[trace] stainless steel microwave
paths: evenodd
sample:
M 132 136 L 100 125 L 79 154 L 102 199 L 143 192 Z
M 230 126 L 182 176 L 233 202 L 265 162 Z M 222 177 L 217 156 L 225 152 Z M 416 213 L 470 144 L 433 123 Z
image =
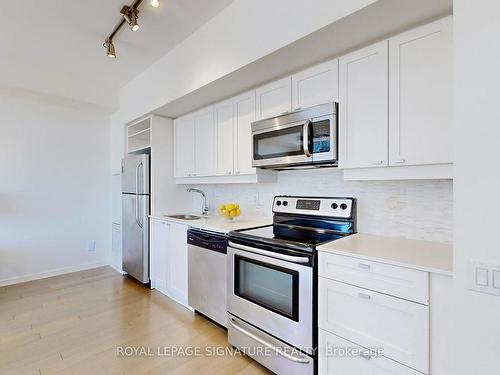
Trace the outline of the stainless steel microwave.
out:
M 262 120 L 252 123 L 252 146 L 253 158 L 252 163 L 253 167 L 276 169 L 295 169 L 326 166 L 336 166 L 338 155 L 338 136 L 337 115 L 338 103 L 331 102 L 271 118 Z

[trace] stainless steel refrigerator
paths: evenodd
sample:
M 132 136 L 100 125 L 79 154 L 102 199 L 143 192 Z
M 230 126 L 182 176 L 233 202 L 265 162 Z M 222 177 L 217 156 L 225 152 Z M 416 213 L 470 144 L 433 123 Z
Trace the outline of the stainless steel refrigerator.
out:
M 149 283 L 149 233 L 148 218 L 150 211 L 150 170 L 149 155 L 134 155 L 126 158 L 122 159 L 122 234 L 123 242 L 122 269 L 130 275 L 143 283 Z

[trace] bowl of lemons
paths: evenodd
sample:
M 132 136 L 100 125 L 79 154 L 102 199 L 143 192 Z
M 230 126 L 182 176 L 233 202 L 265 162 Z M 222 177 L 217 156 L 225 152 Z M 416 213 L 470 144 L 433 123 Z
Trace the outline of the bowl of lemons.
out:
M 229 203 L 225 204 L 220 204 L 218 208 L 218 213 L 222 216 L 227 220 L 229 221 L 233 221 L 241 214 L 241 210 L 239 204 L 235 203 Z

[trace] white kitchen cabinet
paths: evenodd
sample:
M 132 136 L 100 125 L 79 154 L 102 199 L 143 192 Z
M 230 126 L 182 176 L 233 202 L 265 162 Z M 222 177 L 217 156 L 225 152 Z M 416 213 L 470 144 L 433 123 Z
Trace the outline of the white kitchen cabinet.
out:
M 394 360 L 424 373 L 428 373 L 429 369 L 429 307 L 421 304 L 408 301 L 395 297 L 320 277 L 318 289 L 318 327 L 335 334 L 366 348 L 383 348 L 385 357 Z
M 232 175 L 234 171 L 234 163 L 233 163 L 235 151 L 234 132 L 234 123 L 233 100 L 229 99 L 214 106 L 214 115 L 216 134 L 217 151 L 216 172 L 217 175 Z
M 169 229 L 169 224 L 165 221 L 151 219 L 150 222 L 150 273 L 151 287 L 165 294 L 167 293 L 167 257 L 168 251 Z
M 251 123 L 256 120 L 256 110 L 255 89 L 233 98 L 234 130 L 234 173 L 237 175 L 254 175 L 257 173 L 257 169 L 252 166 L 252 157 L 253 153 L 252 146 Z
M 174 120 L 174 173 L 175 177 L 187 177 L 193 175 L 195 172 L 195 144 L 194 140 L 195 136 L 195 129 L 194 116 L 190 115 L 187 115 Z
M 151 287 L 156 289 L 162 293 L 182 304 L 187 306 L 188 295 L 187 282 L 188 278 L 187 251 L 187 225 L 155 219 L 152 218 L 150 228 L 150 271 Z
M 216 166 L 215 160 L 216 156 L 215 126 L 214 121 L 214 110 L 212 105 L 193 114 L 194 127 L 195 165 L 194 176 L 211 176 L 215 174 Z
M 176 223 L 169 223 L 169 234 L 167 258 L 167 294 L 177 301 L 187 306 L 188 300 L 188 265 L 187 234 L 187 225 Z
M 256 119 L 259 120 L 287 113 L 291 111 L 291 78 L 289 75 L 288 77 L 269 83 L 256 89 Z
M 338 102 L 338 58 L 330 61 L 314 66 L 292 75 L 292 109 L 296 110 L 330 102 Z
M 319 357 L 318 369 L 319 375 L 417 375 L 421 375 L 421 373 L 403 365 L 379 355 L 375 356 L 364 348 L 331 333 L 320 329 L 319 332 Z
M 448 17 L 403 33 L 389 39 L 389 165 L 417 165 L 447 163 L 453 163 L 452 94 L 452 17 Z
M 366 168 L 386 166 L 388 162 L 388 41 L 383 41 L 341 57 L 339 61 L 339 168 Z

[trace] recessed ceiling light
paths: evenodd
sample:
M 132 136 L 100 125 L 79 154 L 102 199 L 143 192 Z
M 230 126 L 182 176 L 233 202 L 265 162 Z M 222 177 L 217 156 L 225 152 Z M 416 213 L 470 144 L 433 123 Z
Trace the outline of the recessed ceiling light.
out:
M 158 0 L 150 0 L 150 3 L 152 7 L 157 8 L 160 6 L 160 1 Z

